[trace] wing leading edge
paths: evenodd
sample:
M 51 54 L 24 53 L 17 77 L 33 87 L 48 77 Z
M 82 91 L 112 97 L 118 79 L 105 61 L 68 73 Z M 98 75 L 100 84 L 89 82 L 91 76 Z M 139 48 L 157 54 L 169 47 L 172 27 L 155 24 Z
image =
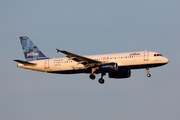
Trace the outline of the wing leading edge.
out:
M 66 57 L 70 60 L 74 60 L 75 61 L 79 63 L 77 64 L 82 64 L 87 68 L 92 67 L 93 68 L 98 66 L 105 63 L 102 63 L 104 62 L 99 61 L 89 58 L 75 54 L 64 50 L 55 49 L 57 50 L 57 53 L 60 52 L 67 55 Z

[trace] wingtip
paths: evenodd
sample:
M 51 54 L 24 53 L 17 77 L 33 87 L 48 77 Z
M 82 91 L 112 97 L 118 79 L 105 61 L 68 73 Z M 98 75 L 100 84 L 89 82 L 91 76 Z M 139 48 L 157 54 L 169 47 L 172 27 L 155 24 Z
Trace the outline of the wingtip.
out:
M 13 61 L 17 62 L 19 60 L 17 59 L 13 59 Z
M 62 50 L 60 50 L 56 48 L 57 52 L 57 53 L 61 51 Z
M 56 48 L 57 52 L 58 54 L 58 52 L 62 52 L 66 50 L 60 50 Z

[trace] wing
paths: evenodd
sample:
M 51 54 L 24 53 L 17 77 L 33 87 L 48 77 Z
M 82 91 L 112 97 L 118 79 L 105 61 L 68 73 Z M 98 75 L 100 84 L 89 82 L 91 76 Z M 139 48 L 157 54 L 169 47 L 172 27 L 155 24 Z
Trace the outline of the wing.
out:
M 72 53 L 68 52 L 64 50 L 55 49 L 58 51 L 56 52 L 60 52 L 63 53 L 67 55 L 66 57 L 70 59 L 68 60 L 73 60 L 77 62 L 79 63 L 77 64 L 83 64 L 86 68 L 93 67 L 93 68 L 98 66 L 99 65 L 103 64 L 103 62 L 99 61 L 89 58 L 82 56 Z

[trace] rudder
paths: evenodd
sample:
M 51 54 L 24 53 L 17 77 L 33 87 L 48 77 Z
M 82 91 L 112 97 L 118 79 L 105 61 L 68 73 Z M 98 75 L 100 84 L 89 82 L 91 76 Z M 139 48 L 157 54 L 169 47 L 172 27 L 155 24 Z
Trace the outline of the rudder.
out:
M 23 36 L 19 37 L 20 39 L 20 40 L 22 47 L 25 59 L 27 60 L 25 61 L 30 61 L 44 59 L 48 59 L 38 48 L 27 36 Z

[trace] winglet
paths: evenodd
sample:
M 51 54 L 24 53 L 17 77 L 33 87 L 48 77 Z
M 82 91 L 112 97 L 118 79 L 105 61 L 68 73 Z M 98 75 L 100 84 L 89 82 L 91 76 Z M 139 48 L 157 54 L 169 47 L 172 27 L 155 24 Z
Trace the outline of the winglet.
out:
M 60 52 L 62 51 L 56 48 L 58 54 L 58 52 Z
M 68 51 L 62 50 L 60 50 L 56 48 L 58 54 L 58 52 L 66 52 Z

